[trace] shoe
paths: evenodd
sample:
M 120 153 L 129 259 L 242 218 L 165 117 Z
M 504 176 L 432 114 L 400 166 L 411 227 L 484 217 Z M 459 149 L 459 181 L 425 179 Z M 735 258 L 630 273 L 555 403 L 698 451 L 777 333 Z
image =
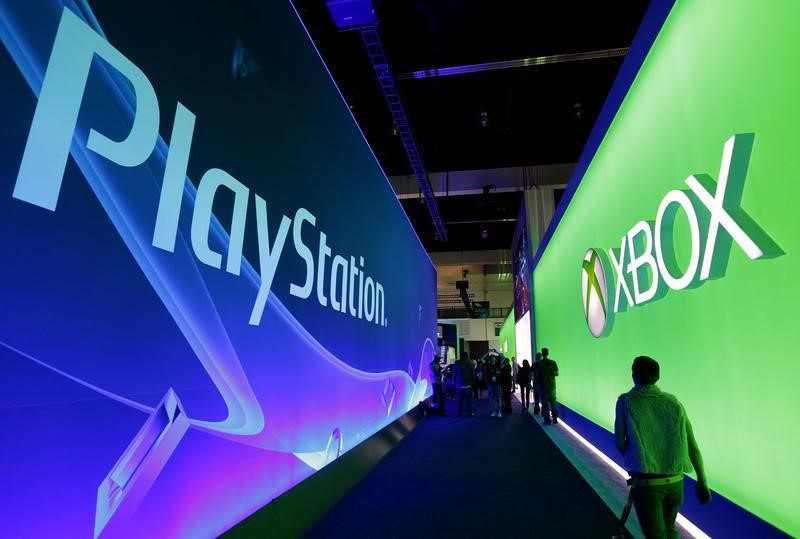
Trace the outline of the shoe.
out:
M 496 412 L 492 412 L 490 415 L 490 417 L 496 417 Z
M 469 417 L 472 417 L 476 415 L 476 414 L 471 412 L 469 415 Z
M 501 417 L 502 419 L 503 416 L 501 412 L 497 417 Z
M 544 425 L 550 425 L 552 423 L 549 419 L 545 419 L 544 421 Z
M 553 424 L 557 424 L 558 423 L 558 419 L 556 418 L 555 417 L 552 421 Z

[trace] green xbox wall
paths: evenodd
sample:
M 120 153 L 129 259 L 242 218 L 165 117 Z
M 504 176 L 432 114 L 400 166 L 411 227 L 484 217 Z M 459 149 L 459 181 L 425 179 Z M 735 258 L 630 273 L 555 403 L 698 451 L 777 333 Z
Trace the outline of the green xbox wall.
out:
M 500 350 L 506 357 L 510 358 L 516 356 L 515 323 L 515 318 L 514 309 L 512 308 L 505 320 L 501 329 L 499 338 L 500 346 Z
M 563 403 L 608 430 L 612 430 L 616 397 L 631 388 L 630 365 L 635 355 L 646 354 L 658 359 L 662 367 L 661 388 L 676 395 L 685 405 L 703 453 L 712 489 L 793 536 L 800 536 L 800 438 L 799 355 L 800 347 L 800 32 L 800 3 L 795 0 L 760 2 L 709 0 L 679 1 L 675 4 L 534 271 L 533 284 L 536 342 L 549 347 L 560 368 L 559 397 Z M 724 142 L 737 133 L 754 133 L 754 141 L 740 206 L 786 253 L 775 258 L 752 260 L 733 242 L 725 276 L 682 291 L 671 290 L 661 299 L 617 313 L 611 333 L 596 339 L 589 332 L 582 307 L 581 264 L 587 248 L 619 248 L 622 236 L 639 220 L 654 220 L 661 200 L 671 189 L 686 190 L 685 178 L 703 172 L 718 180 Z M 678 260 L 685 269 L 689 250 L 686 214 L 678 213 L 674 235 Z M 613 304 L 614 288 L 609 286 L 609 301 Z M 729 237 L 721 228 L 719 238 Z

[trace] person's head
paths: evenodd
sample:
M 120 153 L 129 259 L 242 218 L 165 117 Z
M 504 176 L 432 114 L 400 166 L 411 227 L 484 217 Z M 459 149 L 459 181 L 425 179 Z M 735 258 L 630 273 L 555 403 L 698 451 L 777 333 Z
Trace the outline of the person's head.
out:
M 526 359 L 524 360 L 523 361 L 523 367 L 528 368 L 530 367 L 529 361 Z
M 659 380 L 660 374 L 660 368 L 658 362 L 647 356 L 637 356 L 632 365 L 632 377 L 635 384 L 640 385 L 650 385 L 654 384 Z
M 547 348 L 542 348 L 541 355 L 545 358 L 547 358 L 549 355 L 549 349 Z
M 535 361 L 540 361 L 542 358 L 542 354 L 539 352 L 538 351 L 535 355 Z
M 435 355 L 432 361 L 432 363 L 440 363 L 442 358 L 442 356 L 438 355 Z

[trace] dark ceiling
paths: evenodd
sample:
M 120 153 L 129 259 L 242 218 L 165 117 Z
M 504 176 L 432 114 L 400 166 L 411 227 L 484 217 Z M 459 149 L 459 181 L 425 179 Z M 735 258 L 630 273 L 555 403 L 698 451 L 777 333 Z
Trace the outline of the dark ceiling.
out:
M 431 172 L 576 162 L 622 62 L 622 56 L 442 77 L 398 80 L 398 86 L 427 171 Z M 375 0 L 379 29 L 388 60 L 395 75 L 421 70 L 505 60 L 629 47 L 648 4 L 644 1 L 594 3 L 464 0 L 410 1 L 402 0 Z M 293 0 L 303 20 L 388 176 L 412 173 L 400 137 L 393 133 L 393 122 L 358 32 L 338 32 L 323 1 L 317 0 Z M 424 244 L 430 250 L 509 248 L 514 225 L 497 221 L 517 218 L 520 195 L 493 194 L 438 198 L 444 221 L 483 221 L 489 228 L 489 239 L 481 237 L 481 224 L 448 226 L 449 244 L 442 244 L 434 239 L 431 226 L 424 226 L 427 210 L 417 199 L 403 202 Z M 481 126 L 481 113 L 486 113 L 486 125 Z

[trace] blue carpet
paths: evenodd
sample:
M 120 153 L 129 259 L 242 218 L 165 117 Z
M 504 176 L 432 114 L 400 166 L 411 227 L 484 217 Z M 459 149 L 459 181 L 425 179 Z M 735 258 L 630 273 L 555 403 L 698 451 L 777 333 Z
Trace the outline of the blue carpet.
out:
M 448 415 L 426 419 L 390 453 L 325 516 L 306 535 L 310 538 L 349 537 L 389 538 L 464 537 L 608 538 L 616 532 L 616 518 L 529 415 L 521 413 L 519 402 L 514 402 L 514 414 L 501 418 L 490 417 L 486 400 L 475 402 L 476 417 L 457 417 L 454 412 L 455 402 L 448 401 Z

